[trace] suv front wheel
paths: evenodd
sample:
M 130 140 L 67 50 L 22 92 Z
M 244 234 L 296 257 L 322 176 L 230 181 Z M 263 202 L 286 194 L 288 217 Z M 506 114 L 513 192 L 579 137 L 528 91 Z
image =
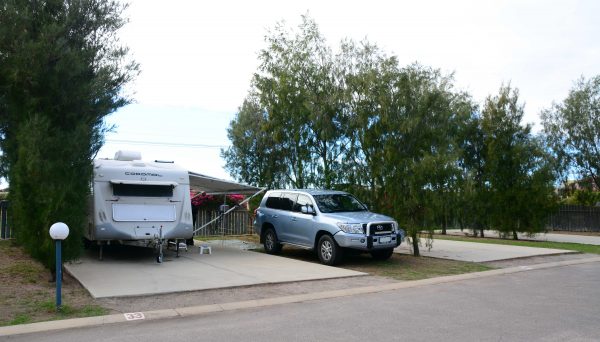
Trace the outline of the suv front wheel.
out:
M 277 236 L 273 228 L 268 228 L 265 233 L 264 240 L 264 248 L 266 253 L 269 254 L 279 254 L 281 251 L 282 246 L 281 245 L 278 241 Z
M 333 238 L 329 235 L 323 235 L 319 240 L 317 247 L 317 253 L 320 260 L 323 264 L 332 266 L 340 263 L 343 257 L 343 250 L 336 243 Z

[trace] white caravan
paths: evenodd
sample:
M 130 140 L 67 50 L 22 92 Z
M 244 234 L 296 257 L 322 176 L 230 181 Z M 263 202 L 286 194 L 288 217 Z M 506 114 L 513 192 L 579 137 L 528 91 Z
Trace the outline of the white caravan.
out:
M 187 171 L 170 162 L 158 161 L 150 162 L 141 160 L 141 153 L 132 151 L 118 151 L 113 159 L 98 159 L 94 161 L 94 173 L 88 229 L 84 233 L 86 240 L 97 242 L 100 246 L 100 258 L 102 258 L 102 245 L 112 242 L 158 248 L 157 262 L 162 262 L 163 255 L 162 250 L 164 243 L 170 240 L 175 242 L 178 253 L 181 240 L 191 239 L 193 235 L 193 224 L 190 197 L 190 179 Z

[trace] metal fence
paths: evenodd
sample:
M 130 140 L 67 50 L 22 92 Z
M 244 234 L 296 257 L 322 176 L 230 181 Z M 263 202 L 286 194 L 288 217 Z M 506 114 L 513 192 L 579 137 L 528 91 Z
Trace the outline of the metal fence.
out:
M 251 214 L 246 210 L 235 210 L 216 221 L 194 234 L 196 236 L 203 236 L 238 235 L 251 234 L 253 233 L 252 220 Z M 219 216 L 220 212 L 216 210 L 197 210 L 195 214 L 194 230 L 199 228 Z
M 13 238 L 14 233 L 9 225 L 8 219 L 9 203 L 8 201 L 0 201 L 0 238 L 3 239 L 8 239 Z
M 564 205 L 559 208 L 558 212 L 550 216 L 547 228 L 551 230 L 581 232 L 600 232 L 600 207 L 595 207 L 568 205 Z M 196 236 L 242 235 L 255 233 L 252 226 L 252 215 L 247 210 L 236 210 L 209 225 L 203 229 L 195 233 Z M 9 224 L 8 216 L 9 212 L 9 201 L 0 201 L 0 239 L 9 239 L 14 238 L 14 231 Z M 203 209 L 195 212 L 194 230 L 216 218 L 221 214 L 216 210 L 207 211 Z
M 547 228 L 551 230 L 581 232 L 600 232 L 600 207 L 581 206 L 573 205 L 564 205 L 559 208 L 558 212 L 550 216 Z
M 216 221 L 194 234 L 196 236 L 209 236 L 232 235 L 236 235 L 253 234 L 254 232 L 252 225 L 252 215 L 246 210 L 236 210 Z M 0 235 L 1 239 L 9 239 L 14 238 L 14 231 L 9 224 L 8 216 L 9 212 L 9 201 L 0 201 Z M 216 218 L 221 214 L 216 210 L 212 211 L 200 210 L 195 212 L 194 229 L 196 229 Z

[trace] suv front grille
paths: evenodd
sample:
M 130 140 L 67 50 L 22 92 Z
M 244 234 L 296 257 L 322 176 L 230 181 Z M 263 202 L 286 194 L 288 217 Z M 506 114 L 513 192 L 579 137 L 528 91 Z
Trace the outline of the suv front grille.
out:
M 391 223 L 371 223 L 370 228 L 370 235 L 382 235 L 391 234 L 393 231 L 393 224 Z M 363 230 L 366 235 L 367 228 L 367 224 L 363 224 Z

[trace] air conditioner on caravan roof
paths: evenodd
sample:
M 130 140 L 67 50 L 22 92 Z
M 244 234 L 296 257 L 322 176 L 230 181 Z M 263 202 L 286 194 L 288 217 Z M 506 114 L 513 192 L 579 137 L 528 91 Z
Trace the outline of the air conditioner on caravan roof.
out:
M 115 157 L 114 158 L 115 160 L 124 161 L 128 161 L 141 160 L 141 152 L 138 151 L 120 150 L 115 153 Z

